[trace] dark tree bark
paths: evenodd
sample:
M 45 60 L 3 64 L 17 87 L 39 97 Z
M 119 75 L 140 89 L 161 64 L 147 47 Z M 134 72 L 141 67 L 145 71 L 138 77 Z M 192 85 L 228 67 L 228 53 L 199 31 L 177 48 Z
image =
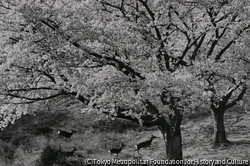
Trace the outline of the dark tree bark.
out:
M 246 91 L 247 87 L 243 84 L 242 88 L 240 93 L 235 99 L 228 103 L 228 101 L 231 97 L 233 92 L 238 88 L 239 88 L 240 84 L 242 84 L 242 81 L 240 81 L 231 88 L 228 91 L 219 101 L 214 99 L 212 96 L 211 100 L 211 104 L 210 107 L 212 111 L 212 113 L 214 120 L 214 135 L 215 133 L 214 141 L 214 145 L 216 145 L 225 143 L 229 143 L 231 142 L 227 139 L 225 130 L 224 121 L 224 114 L 227 109 L 232 107 L 236 105 L 238 101 L 240 101 L 244 95 Z
M 170 114 L 169 115 L 169 122 L 167 122 L 165 118 L 162 118 L 159 124 L 159 128 L 163 135 L 166 148 L 167 159 L 181 160 L 183 158 L 182 153 L 182 139 L 180 126 L 182 121 L 182 116 L 179 110 L 176 106 L 177 106 L 176 100 L 177 102 L 179 99 L 172 96 L 171 95 L 171 94 L 165 91 L 162 94 L 161 99 L 163 104 L 165 105 L 169 105 L 170 109 L 171 109 L 174 111 L 174 115 Z
M 214 144 L 217 145 L 223 143 L 229 143 L 229 142 L 226 137 L 226 135 L 224 123 L 224 117 L 225 109 L 224 109 L 221 107 L 217 108 L 212 108 L 212 113 L 214 120 L 214 136 L 215 136 L 214 140 Z
M 182 158 L 182 139 L 181 135 L 180 126 L 173 134 L 168 136 L 167 141 L 168 141 L 166 145 L 166 150 L 168 160 L 169 159 L 181 160 Z
M 164 118 L 162 118 L 158 126 L 160 130 L 163 135 L 164 141 L 165 142 L 167 159 L 172 160 L 172 159 L 177 160 L 181 160 L 182 158 L 182 139 L 181 134 L 180 125 L 173 126 L 168 123 Z M 176 115 L 179 117 L 175 119 L 178 119 L 181 123 L 181 115 Z
M 182 140 L 181 133 L 180 124 L 182 117 L 181 115 L 177 115 L 176 114 L 175 119 L 177 119 L 171 122 L 175 122 L 176 125 L 174 126 L 168 124 L 165 119 L 162 119 L 160 123 L 159 128 L 162 134 L 163 134 L 164 142 L 165 142 L 167 159 L 172 160 L 172 159 L 177 160 L 181 160 L 183 156 L 182 155 Z M 176 123 L 178 120 L 178 124 Z

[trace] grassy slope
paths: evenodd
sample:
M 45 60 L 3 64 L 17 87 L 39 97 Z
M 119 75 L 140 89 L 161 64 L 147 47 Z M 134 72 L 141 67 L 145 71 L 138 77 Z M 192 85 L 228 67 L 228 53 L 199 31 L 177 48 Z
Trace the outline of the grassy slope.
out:
M 155 127 L 148 129 L 126 121 L 120 120 L 113 121 L 106 119 L 104 115 L 88 114 L 81 114 L 79 109 L 83 106 L 77 104 L 70 106 L 63 106 L 52 109 L 55 111 L 41 113 L 35 116 L 26 116 L 20 119 L 13 125 L 8 126 L 5 130 L 0 132 L 0 163 L 5 163 L 5 165 L 22 166 L 36 165 L 34 163 L 39 157 L 44 147 L 48 145 L 52 145 L 56 147 L 60 147 L 66 151 L 70 151 L 72 147 L 76 147 L 78 150 L 77 154 L 78 158 L 73 160 L 83 160 L 87 158 L 102 159 L 110 159 L 115 157 L 107 153 L 108 149 L 119 146 L 122 141 L 127 145 L 117 158 L 121 159 L 132 159 L 133 155 L 134 145 L 149 138 L 151 134 L 157 136 L 150 148 L 142 149 L 141 152 L 143 154 L 142 159 L 164 159 L 165 155 L 165 147 L 161 133 Z M 183 147 L 183 157 L 186 159 L 239 159 L 246 159 L 250 160 L 250 114 L 244 112 L 239 109 L 234 109 L 234 111 L 228 111 L 225 116 L 225 125 L 229 140 L 236 144 L 226 147 L 222 146 L 218 148 L 212 148 L 213 130 L 213 122 L 210 114 L 191 115 L 184 118 L 182 125 Z M 77 131 L 70 140 L 59 137 L 56 133 L 58 129 L 63 129 L 68 130 L 73 129 Z M 38 134 L 36 128 L 49 126 L 54 130 L 48 135 Z M 138 157 L 137 152 L 133 156 Z

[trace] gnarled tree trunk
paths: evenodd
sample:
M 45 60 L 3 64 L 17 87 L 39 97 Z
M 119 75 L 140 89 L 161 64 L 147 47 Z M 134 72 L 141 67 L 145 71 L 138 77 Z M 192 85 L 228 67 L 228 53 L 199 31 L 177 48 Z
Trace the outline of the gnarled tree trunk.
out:
M 178 160 L 182 160 L 182 140 L 180 126 L 182 119 L 182 115 L 179 114 L 174 116 L 174 118 L 170 120 L 170 123 L 170 124 L 164 119 L 162 119 L 160 124 L 159 127 L 159 128 L 163 135 L 166 148 L 167 159 L 173 160 L 171 159 Z M 175 122 L 173 123 L 171 123 L 171 122 Z
M 166 148 L 167 159 L 182 160 L 182 142 L 181 131 L 180 127 L 182 120 L 182 115 L 178 107 L 178 102 L 181 99 L 177 97 L 173 97 L 170 92 L 166 91 L 163 91 L 161 95 L 161 100 L 163 105 L 168 105 L 171 110 L 174 111 L 174 115 L 170 113 L 168 116 L 168 121 L 163 116 L 158 126 L 163 135 Z

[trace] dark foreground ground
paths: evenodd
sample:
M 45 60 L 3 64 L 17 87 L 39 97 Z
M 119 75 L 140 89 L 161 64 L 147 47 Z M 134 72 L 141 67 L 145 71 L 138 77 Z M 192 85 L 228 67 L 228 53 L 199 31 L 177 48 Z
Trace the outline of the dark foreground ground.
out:
M 47 147 L 53 148 L 59 151 L 68 152 L 74 147 L 78 149 L 74 156 L 65 157 L 65 162 L 69 165 L 83 165 L 87 159 L 106 160 L 115 159 L 119 160 L 134 159 L 140 156 L 134 152 L 134 145 L 149 138 L 152 134 L 158 137 L 153 141 L 152 146 L 141 150 L 141 160 L 161 160 L 165 158 L 165 148 L 162 136 L 156 127 L 148 128 L 141 127 L 133 123 L 122 120 L 111 120 L 103 115 L 97 115 L 96 113 L 82 114 L 80 110 L 81 104 L 74 104 L 70 106 L 53 107 L 50 111 L 44 111 L 39 113 L 35 116 L 31 115 L 26 115 L 22 118 L 16 121 L 14 125 L 9 125 L 6 129 L 0 132 L 0 166 L 35 166 L 41 159 L 41 154 L 45 155 L 44 150 Z M 224 160 L 233 162 L 243 160 L 250 160 L 250 112 L 246 112 L 239 108 L 226 112 L 225 119 L 226 130 L 228 138 L 233 144 L 228 146 L 213 147 L 213 123 L 212 118 L 209 112 L 192 114 L 184 117 L 182 125 L 183 149 L 183 159 L 189 162 L 210 160 Z M 69 130 L 73 129 L 77 131 L 75 132 L 70 139 L 65 139 L 57 135 L 58 129 Z M 122 141 L 126 145 L 118 156 L 111 155 L 106 151 L 113 147 L 118 147 Z M 47 133 L 40 129 L 44 127 L 50 127 L 51 130 Z

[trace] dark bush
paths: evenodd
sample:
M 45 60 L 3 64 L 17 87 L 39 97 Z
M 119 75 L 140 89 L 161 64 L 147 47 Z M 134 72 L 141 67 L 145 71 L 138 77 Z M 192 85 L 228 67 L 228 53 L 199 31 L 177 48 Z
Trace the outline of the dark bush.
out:
M 0 157 L 7 163 L 12 163 L 14 159 L 15 149 L 15 147 L 8 143 L 6 143 L 2 141 L 0 141 Z
M 59 150 L 51 146 L 48 146 L 44 148 L 41 154 L 39 161 L 37 162 L 37 166 L 52 166 L 57 163 L 58 163 L 60 152 Z
M 58 148 L 48 145 L 48 146 L 44 148 L 39 159 L 36 161 L 36 165 L 39 166 L 79 166 L 83 165 L 83 163 L 82 161 L 77 159 L 73 156 L 67 156 L 63 155 L 66 153 L 60 148 Z M 72 159 L 73 157 L 73 161 Z

